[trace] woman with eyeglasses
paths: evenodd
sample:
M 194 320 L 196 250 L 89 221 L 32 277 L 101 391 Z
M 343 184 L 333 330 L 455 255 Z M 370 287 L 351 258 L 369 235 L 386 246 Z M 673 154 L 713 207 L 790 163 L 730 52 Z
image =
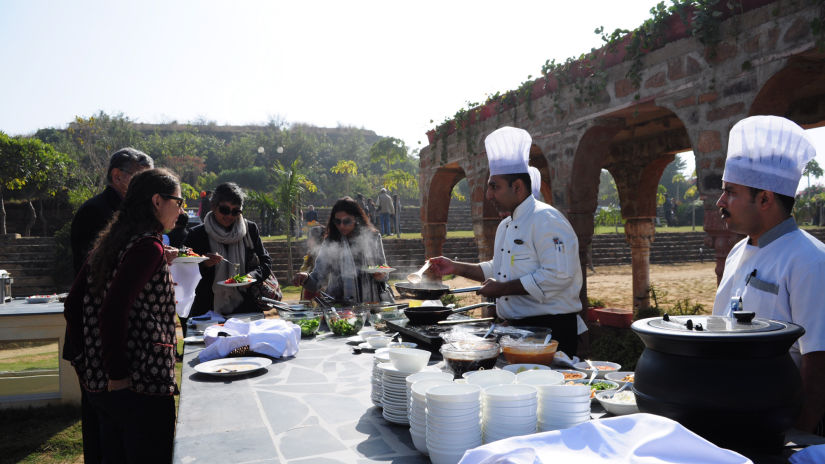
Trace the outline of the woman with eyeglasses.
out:
M 338 200 L 332 208 L 327 228 L 327 234 L 316 259 L 314 268 L 311 273 L 303 272 L 296 274 L 293 283 L 313 292 L 321 289 L 341 302 L 348 304 L 375 302 L 390 302 L 395 301 L 386 282 L 388 273 L 369 273 L 367 268 L 386 264 L 383 246 L 380 235 L 356 201 L 350 197 L 345 197 Z
M 102 462 L 148 462 L 169 463 L 172 459 L 175 419 L 174 393 L 176 389 L 174 368 L 176 348 L 175 315 L 175 292 L 168 264 L 177 254 L 164 249 L 161 234 L 173 228 L 180 213 L 183 200 L 178 178 L 166 169 L 149 169 L 134 175 L 119 209 L 100 234 L 80 271 L 64 304 L 64 313 L 67 323 L 64 357 L 71 361 L 97 421 Z
M 211 211 L 204 216 L 202 224 L 192 229 L 186 238 L 185 245 L 199 254 L 210 258 L 200 264 L 201 280 L 198 284 L 189 317 L 201 315 L 211 310 L 225 316 L 234 313 L 260 312 L 256 297 L 250 287 L 228 287 L 220 284 L 236 275 L 247 275 L 256 281 L 257 286 L 271 275 L 271 259 L 261 240 L 257 225 L 243 217 L 244 193 L 237 184 L 230 182 L 217 185 L 210 199 Z

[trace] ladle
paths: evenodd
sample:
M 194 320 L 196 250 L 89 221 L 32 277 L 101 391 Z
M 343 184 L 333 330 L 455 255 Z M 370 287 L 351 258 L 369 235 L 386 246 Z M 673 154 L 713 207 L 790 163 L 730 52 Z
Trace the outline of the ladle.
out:
M 549 345 L 548 344 L 551 340 L 552 334 L 548 334 L 545 339 L 543 345 L 545 346 Z
M 410 283 L 417 284 L 421 282 L 423 278 L 423 273 L 428 269 L 430 265 L 430 261 L 428 259 L 423 266 L 417 271 L 408 275 L 407 279 Z

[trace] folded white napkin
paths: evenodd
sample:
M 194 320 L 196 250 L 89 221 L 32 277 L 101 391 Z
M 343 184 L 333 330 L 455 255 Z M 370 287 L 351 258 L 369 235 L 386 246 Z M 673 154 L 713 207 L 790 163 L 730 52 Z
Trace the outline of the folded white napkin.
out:
M 300 326 L 280 319 L 264 319 L 247 322 L 236 319 L 229 319 L 221 326 L 211 326 L 206 328 L 204 332 L 204 341 L 206 348 L 199 353 L 199 360 L 202 362 L 225 357 L 233 350 L 245 346 L 249 346 L 252 352 L 261 354 L 276 358 L 283 356 L 294 356 L 298 351 L 298 346 L 301 336 Z M 218 336 L 218 332 L 226 332 L 230 336 Z
M 176 312 L 181 317 L 187 317 L 189 313 L 195 297 L 195 290 L 201 278 L 198 263 L 182 263 L 173 261 L 170 267 L 170 272 L 175 283 Z
M 553 360 L 551 364 L 554 367 L 560 367 L 571 368 L 577 363 L 581 361 L 576 355 L 571 359 L 565 352 L 561 351 L 557 351 L 554 356 Z
M 656 415 L 640 413 L 631 415 L 592 421 L 564 430 L 540 433 L 501 440 L 468 450 L 459 463 L 497 464 L 501 463 L 516 464 L 533 464 L 569 462 L 579 464 L 648 463 L 669 464 L 753 464 L 750 460 L 739 454 L 716 446 L 685 428 L 675 421 Z
M 789 462 L 793 464 L 820 464 L 825 462 L 825 445 L 812 445 L 795 453 L 789 457 Z

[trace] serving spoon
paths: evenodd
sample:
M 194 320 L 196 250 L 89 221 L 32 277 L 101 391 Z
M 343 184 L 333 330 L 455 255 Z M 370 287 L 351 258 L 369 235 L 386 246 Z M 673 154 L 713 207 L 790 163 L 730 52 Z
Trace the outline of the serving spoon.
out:
M 408 275 L 407 279 L 410 283 L 417 284 L 421 282 L 423 278 L 423 273 L 428 269 L 430 265 L 430 261 L 428 259 L 423 266 L 417 271 Z

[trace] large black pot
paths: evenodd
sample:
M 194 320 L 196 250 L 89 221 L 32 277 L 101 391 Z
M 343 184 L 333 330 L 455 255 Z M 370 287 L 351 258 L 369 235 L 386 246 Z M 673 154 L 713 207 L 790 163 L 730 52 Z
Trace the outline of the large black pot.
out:
M 784 443 L 784 433 L 792 427 L 801 407 L 802 391 L 800 374 L 787 350 L 805 330 L 796 324 L 756 318 L 749 322 L 738 322 L 733 318 L 717 316 L 673 316 L 669 318 L 650 318 L 634 322 L 632 328 L 646 345 L 636 367 L 633 388 L 640 411 L 669 417 L 721 447 L 733 449 L 747 455 L 779 452 Z

